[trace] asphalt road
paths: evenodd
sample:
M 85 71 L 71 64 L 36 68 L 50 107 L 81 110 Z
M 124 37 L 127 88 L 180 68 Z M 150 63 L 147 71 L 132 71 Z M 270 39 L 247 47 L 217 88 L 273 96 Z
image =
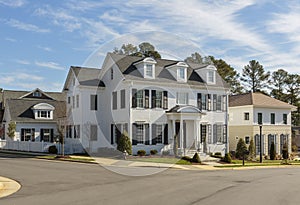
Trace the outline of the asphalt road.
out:
M 210 205 L 214 204 L 231 205 L 237 204 L 242 205 L 282 205 L 300 205 L 300 168 L 268 168 L 252 170 L 189 171 L 169 169 L 154 175 L 139 177 L 133 177 L 121 175 L 109 171 L 98 165 L 40 160 L 24 157 L 20 158 L 5 154 L 0 154 L 0 176 L 8 177 L 16 180 L 23 186 L 18 192 L 5 198 L 0 199 L 0 205 L 78 205 L 94 205 L 109 204 L 131 205 L 138 204 L 147 205 L 180 204 L 178 205 L 193 204 Z

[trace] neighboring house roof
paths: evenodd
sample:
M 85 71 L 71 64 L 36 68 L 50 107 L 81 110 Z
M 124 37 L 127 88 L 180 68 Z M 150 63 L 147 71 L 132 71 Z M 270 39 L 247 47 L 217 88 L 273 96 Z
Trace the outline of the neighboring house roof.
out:
M 105 87 L 105 85 L 102 80 L 99 79 L 99 77 L 102 71 L 103 70 L 95 68 L 91 68 L 76 66 L 71 66 L 65 83 L 64 88 L 65 89 L 67 89 L 69 82 L 74 74 L 80 85 L 89 86 L 101 87 Z
M 52 122 L 65 117 L 66 115 L 66 103 L 63 101 L 43 100 L 39 100 L 19 99 L 11 99 L 7 100 L 7 106 L 9 109 L 10 114 L 11 118 L 12 121 L 21 122 Z M 32 110 L 32 107 L 41 103 L 46 103 L 51 105 L 56 108 L 55 109 L 53 113 L 53 120 L 49 120 L 37 119 L 34 118 L 34 114 Z
M 138 80 L 142 78 L 143 81 L 169 82 L 177 82 L 177 81 L 170 72 L 166 68 L 177 63 L 181 61 L 162 59 L 155 59 L 156 62 L 155 67 L 155 79 L 151 79 L 143 78 L 140 73 L 134 65 L 136 63 L 143 60 L 145 57 L 130 56 L 111 53 L 107 53 L 114 61 L 124 75 L 126 79 Z M 200 69 L 206 67 L 207 65 L 193 63 L 191 66 L 188 62 L 189 67 L 187 69 L 187 83 L 191 85 L 207 86 L 207 85 L 200 76 L 196 73 L 195 69 Z M 229 88 L 229 85 L 221 78 L 218 73 L 216 76 L 216 84 L 209 86 L 213 86 Z
M 45 98 L 47 98 L 59 101 L 65 101 L 66 97 L 65 98 L 65 93 L 59 92 L 44 92 L 41 90 L 37 88 L 35 90 L 31 91 L 23 91 L 7 90 L 3 90 L 3 91 L 0 96 L 2 96 L 1 100 L 0 98 L 0 103 L 3 103 L 3 109 L 5 106 L 6 100 L 11 99 L 17 99 L 21 98 L 32 99 L 36 99 L 36 97 L 33 97 L 31 94 L 36 91 L 38 91 L 45 95 Z
M 264 94 L 257 92 L 254 93 L 250 92 L 250 93 L 235 95 L 229 97 L 229 107 L 235 107 L 239 106 L 252 105 L 255 107 L 278 108 L 291 109 L 296 109 L 296 107 L 287 103 L 284 102 L 268 96 Z

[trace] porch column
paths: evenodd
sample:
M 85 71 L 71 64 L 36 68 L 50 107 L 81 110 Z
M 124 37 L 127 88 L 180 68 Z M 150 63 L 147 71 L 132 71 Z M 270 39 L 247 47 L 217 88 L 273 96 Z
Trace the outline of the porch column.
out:
M 174 141 L 175 139 L 176 129 L 175 124 L 175 120 L 172 120 L 172 126 L 173 130 L 172 137 Z
M 184 138 L 183 140 L 184 136 L 183 124 L 183 120 L 181 116 L 180 119 L 180 139 L 181 143 L 180 144 L 181 152 L 184 148 L 184 153 L 183 153 L 185 156 L 185 148 L 183 146 L 184 142 L 183 144 Z
M 196 120 L 195 119 L 194 124 L 195 129 L 194 129 L 196 132 L 196 148 L 198 152 L 198 148 L 200 152 L 201 147 L 200 146 L 200 127 L 199 129 L 200 121 L 199 120 Z

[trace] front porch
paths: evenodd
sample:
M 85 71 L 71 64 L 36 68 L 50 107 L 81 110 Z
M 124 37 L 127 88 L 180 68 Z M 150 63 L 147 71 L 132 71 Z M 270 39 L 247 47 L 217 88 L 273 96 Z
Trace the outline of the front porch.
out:
M 203 115 L 206 115 L 200 111 L 197 107 L 193 106 L 176 106 L 167 112 L 168 119 L 168 123 L 171 129 L 170 137 L 170 143 L 173 148 L 173 152 L 177 148 L 177 152 L 178 156 L 192 155 L 196 152 L 203 153 L 207 153 L 206 146 L 206 129 L 201 131 L 201 120 Z

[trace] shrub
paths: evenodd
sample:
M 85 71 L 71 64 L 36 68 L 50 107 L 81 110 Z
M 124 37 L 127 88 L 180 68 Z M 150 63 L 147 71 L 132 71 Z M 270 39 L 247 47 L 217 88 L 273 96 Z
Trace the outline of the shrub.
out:
M 156 150 L 150 150 L 150 154 L 153 155 L 157 154 L 159 152 Z
M 55 145 L 51 145 L 53 146 L 49 146 L 48 151 L 50 154 L 57 154 L 58 151 Z
M 201 163 L 201 160 L 197 152 L 196 152 L 193 157 L 192 160 L 193 163 Z
M 240 138 L 237 144 L 236 151 L 236 158 L 241 159 L 242 159 L 245 152 L 246 150 L 247 152 L 247 147 L 245 141 L 241 138 Z
M 270 160 L 275 160 L 276 155 L 275 146 L 274 142 L 271 143 L 270 152 Z
M 182 157 L 181 158 L 181 159 L 189 162 L 192 162 L 192 158 L 188 156 L 184 156 Z
M 251 138 L 249 147 L 248 148 L 249 154 L 249 158 L 250 160 L 254 160 L 256 156 L 255 155 L 255 147 L 253 138 Z
M 118 140 L 117 149 L 118 150 L 122 152 L 124 152 L 126 149 L 126 151 L 130 156 L 132 153 L 132 145 L 130 140 L 128 136 L 128 134 L 125 130 L 124 132 Z
M 164 150 L 166 151 L 162 151 L 162 155 L 165 156 L 169 155 L 170 153 L 170 151 L 168 150 Z
M 213 155 L 216 156 L 220 156 L 221 157 L 222 156 L 221 152 L 217 152 Z
M 222 160 L 223 162 L 230 163 L 232 162 L 232 159 L 230 153 L 226 153 L 223 159 Z
M 137 153 L 138 156 L 145 156 L 146 155 L 146 151 L 144 150 L 138 150 Z

